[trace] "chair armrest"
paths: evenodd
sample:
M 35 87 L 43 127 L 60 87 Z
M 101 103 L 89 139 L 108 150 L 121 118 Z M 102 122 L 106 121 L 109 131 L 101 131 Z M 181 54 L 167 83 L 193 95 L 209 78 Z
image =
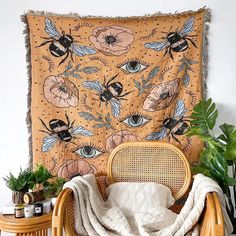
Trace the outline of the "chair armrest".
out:
M 58 197 L 53 210 L 52 225 L 52 236 L 62 236 L 63 234 L 63 229 L 65 221 L 66 214 L 66 210 L 72 195 L 73 195 L 73 193 L 71 189 L 66 189 L 62 190 Z
M 218 196 L 216 192 L 212 192 L 207 194 L 206 199 L 204 212 L 203 212 L 201 221 L 200 226 L 200 236 L 224 236 L 224 220 L 222 210 Z

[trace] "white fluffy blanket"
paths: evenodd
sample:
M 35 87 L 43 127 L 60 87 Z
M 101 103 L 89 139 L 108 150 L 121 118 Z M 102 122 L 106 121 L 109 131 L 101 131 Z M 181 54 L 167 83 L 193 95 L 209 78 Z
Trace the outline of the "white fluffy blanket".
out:
M 73 190 L 75 198 L 75 228 L 78 234 L 82 236 L 86 235 L 93 236 L 164 236 L 169 236 L 198 235 L 199 233 L 197 222 L 204 208 L 206 193 L 216 191 L 220 199 L 224 215 L 226 230 L 229 234 L 232 230 L 232 226 L 225 209 L 225 202 L 222 191 L 218 185 L 211 179 L 200 174 L 196 175 L 193 184 L 192 189 L 186 202 L 179 215 L 175 215 L 175 218 L 169 221 L 167 225 L 164 218 L 160 216 L 160 212 L 154 211 L 152 210 L 146 213 L 135 214 L 133 217 L 126 217 L 113 201 L 104 201 L 97 187 L 96 180 L 94 175 L 89 174 L 82 177 L 76 177 L 64 185 L 64 188 L 70 188 Z

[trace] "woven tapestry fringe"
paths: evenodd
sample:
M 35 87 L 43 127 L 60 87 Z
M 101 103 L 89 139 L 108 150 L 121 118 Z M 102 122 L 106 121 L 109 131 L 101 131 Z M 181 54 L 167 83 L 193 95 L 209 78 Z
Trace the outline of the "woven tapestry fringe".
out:
M 30 43 L 29 30 L 27 22 L 27 18 L 26 15 L 22 15 L 21 18 L 22 21 L 25 25 L 24 31 L 23 32 L 25 36 L 26 57 L 27 65 L 28 86 L 27 105 L 28 110 L 27 108 L 26 122 L 28 130 L 29 138 L 28 136 L 29 148 L 29 159 L 28 166 L 31 170 L 33 168 L 33 164 L 32 145 L 32 123 L 30 109 L 31 111 L 31 85 L 32 81 L 31 76 L 31 59 L 30 55 L 31 55 Z

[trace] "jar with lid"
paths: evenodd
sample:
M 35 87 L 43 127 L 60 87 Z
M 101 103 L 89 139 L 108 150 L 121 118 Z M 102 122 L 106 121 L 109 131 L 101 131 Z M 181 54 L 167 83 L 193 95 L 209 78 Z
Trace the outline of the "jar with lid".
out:
M 24 205 L 22 204 L 17 204 L 16 203 L 14 212 L 15 218 L 23 218 L 24 216 Z

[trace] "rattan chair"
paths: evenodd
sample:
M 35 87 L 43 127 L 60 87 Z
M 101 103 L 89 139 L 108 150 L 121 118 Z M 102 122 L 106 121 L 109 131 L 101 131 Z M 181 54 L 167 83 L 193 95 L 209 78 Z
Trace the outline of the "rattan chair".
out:
M 163 142 L 129 142 L 120 145 L 114 149 L 109 158 L 107 168 L 107 173 L 110 183 L 119 182 L 137 182 L 154 181 L 166 185 L 171 189 L 172 193 L 176 200 L 180 199 L 188 191 L 191 181 L 191 173 L 189 164 L 184 154 L 176 146 Z M 57 200 L 53 213 L 52 232 L 54 236 L 61 236 L 64 229 L 66 236 L 73 236 L 77 235 L 74 228 L 74 208 L 73 193 L 71 189 L 64 189 L 60 194 Z M 224 222 L 220 204 L 216 193 L 208 193 L 205 205 L 205 208 L 200 221 L 199 221 L 201 229 L 201 236 L 224 236 Z M 178 213 L 178 210 L 174 205 L 173 210 Z M 101 173 L 96 176 L 102 175 L 104 173 Z

